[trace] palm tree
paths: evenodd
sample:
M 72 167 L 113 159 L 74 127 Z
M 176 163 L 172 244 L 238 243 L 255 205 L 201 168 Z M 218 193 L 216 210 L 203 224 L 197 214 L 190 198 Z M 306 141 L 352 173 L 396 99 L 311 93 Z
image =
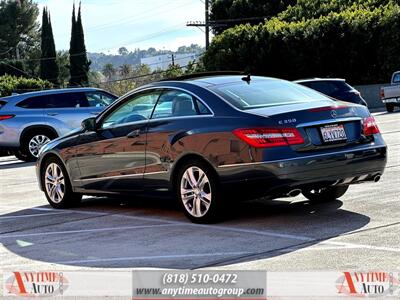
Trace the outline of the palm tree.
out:
M 109 63 L 103 66 L 102 71 L 103 75 L 109 80 L 113 78 L 114 77 L 116 73 L 116 69 L 114 68 L 113 64 Z
M 133 70 L 132 65 L 128 64 L 124 64 L 119 67 L 119 73 L 122 78 L 126 78 L 127 77 L 131 74 L 132 74 Z

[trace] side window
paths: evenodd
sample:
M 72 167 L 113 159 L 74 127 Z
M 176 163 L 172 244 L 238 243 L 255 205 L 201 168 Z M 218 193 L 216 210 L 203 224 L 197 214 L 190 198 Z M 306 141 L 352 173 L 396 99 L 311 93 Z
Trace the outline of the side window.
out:
M 149 92 L 132 95 L 131 98 L 125 101 L 119 106 L 109 115 L 103 120 L 102 128 L 107 128 L 113 126 L 134 122 L 145 120 L 150 118 L 151 114 L 161 92 L 152 91 L 154 92 Z
M 112 96 L 102 92 L 87 92 L 85 93 L 88 103 L 88 105 L 91 107 L 104 107 L 108 106 L 114 102 L 116 98 Z
M 18 107 L 29 109 L 43 109 L 47 107 L 51 100 L 51 96 L 36 96 L 38 97 L 34 97 L 26 99 L 17 104 Z
M 197 115 L 197 109 L 194 101 L 198 101 L 196 98 L 187 93 L 177 90 L 171 90 L 165 92 L 161 95 L 153 114 L 152 119 L 164 118 L 169 117 L 188 116 Z
M 196 100 L 197 105 L 199 112 L 199 114 L 204 115 L 206 115 L 211 114 L 210 110 L 200 101 L 197 99 Z
M 393 78 L 393 81 L 391 82 L 395 83 L 399 83 L 400 81 L 400 73 L 396 73 Z
M 51 95 L 51 100 L 48 106 L 48 108 L 71 108 L 88 107 L 88 104 L 85 96 L 84 93 L 78 92 L 74 92 L 70 93 L 60 93 Z

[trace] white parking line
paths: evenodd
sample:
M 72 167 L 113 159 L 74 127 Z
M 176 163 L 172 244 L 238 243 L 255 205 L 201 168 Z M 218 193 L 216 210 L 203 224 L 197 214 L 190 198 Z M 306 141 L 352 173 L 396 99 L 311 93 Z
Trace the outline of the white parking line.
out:
M 81 233 L 96 232 L 113 231 L 118 230 L 137 229 L 141 229 L 159 227 L 176 226 L 176 224 L 161 224 L 157 225 L 144 225 L 132 226 L 118 227 L 102 228 L 90 229 L 72 230 L 66 231 L 46 232 L 28 233 L 22 234 L 0 235 L 0 239 L 11 238 L 25 237 L 34 236 L 57 235 L 62 234 L 70 234 Z
M 216 225 L 195 224 L 183 221 L 173 221 L 149 217 L 136 216 L 120 214 L 113 214 L 101 212 L 74 210 L 62 210 L 62 212 L 71 212 L 92 215 L 129 218 L 148 221 L 159 222 L 164 222 L 165 224 L 146 225 L 127 227 L 120 227 L 96 229 L 88 229 L 69 231 L 34 233 L 21 234 L 5 236 L 0 235 L 0 239 L 3 238 L 19 237 L 34 236 L 60 234 L 94 232 L 101 231 L 148 228 L 157 227 L 180 226 L 189 226 L 217 230 L 228 231 L 240 233 L 260 235 L 264 236 L 296 240 L 304 242 L 319 242 L 316 244 L 321 244 L 337 246 L 345 246 L 353 248 L 359 248 L 392 252 L 400 252 L 400 248 L 383 247 L 359 244 L 339 242 L 329 241 L 319 241 L 319 239 L 305 236 L 282 233 L 274 231 L 246 229 L 231 227 Z M 50 208 L 27 208 L 25 209 L 52 211 L 61 211 Z
M 134 260 L 143 260 L 166 259 L 174 259 L 185 258 L 208 257 L 220 256 L 237 255 L 247 255 L 252 253 L 250 252 L 226 252 L 220 253 L 216 252 L 218 253 L 190 254 L 172 255 L 152 256 L 148 256 L 126 257 L 104 258 L 81 260 L 60 261 L 52 262 L 58 264 L 70 264 L 81 263 L 102 262 L 125 261 Z
M 64 214 L 64 212 L 56 212 L 54 213 L 33 214 L 24 215 L 10 216 L 0 216 L 0 220 L 7 219 L 22 218 L 33 217 L 44 216 L 48 216 Z

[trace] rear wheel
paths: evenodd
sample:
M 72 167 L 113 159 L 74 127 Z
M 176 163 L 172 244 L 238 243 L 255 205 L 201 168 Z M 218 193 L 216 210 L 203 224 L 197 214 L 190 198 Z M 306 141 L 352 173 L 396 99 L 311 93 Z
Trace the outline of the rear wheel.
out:
M 185 163 L 180 169 L 178 173 L 175 187 L 176 191 L 176 195 L 186 216 L 193 222 L 198 223 L 211 223 L 217 221 L 221 215 L 222 207 L 222 201 L 219 196 L 219 191 L 217 177 L 209 166 L 205 163 L 196 160 L 192 160 Z
M 387 112 L 393 112 L 394 110 L 394 105 L 390 103 L 388 103 L 387 102 L 386 107 Z
M 55 208 L 66 208 L 78 205 L 81 201 L 82 195 L 74 193 L 71 186 L 70 180 L 66 171 L 63 165 L 58 158 L 52 157 L 46 161 L 42 169 L 42 180 L 45 194 L 48 201 L 51 206 Z
M 324 188 L 308 190 L 309 191 L 303 191 L 303 195 L 308 199 L 311 201 L 316 202 L 325 202 L 332 201 L 339 198 L 344 195 L 347 191 L 349 187 L 348 185 L 342 185 L 340 186 L 332 186 Z
M 55 134 L 48 130 L 36 130 L 28 133 L 23 137 L 21 144 L 21 148 L 15 156 L 19 159 L 26 161 L 36 161 L 39 155 L 39 152 L 42 147 L 53 139 L 57 136 Z

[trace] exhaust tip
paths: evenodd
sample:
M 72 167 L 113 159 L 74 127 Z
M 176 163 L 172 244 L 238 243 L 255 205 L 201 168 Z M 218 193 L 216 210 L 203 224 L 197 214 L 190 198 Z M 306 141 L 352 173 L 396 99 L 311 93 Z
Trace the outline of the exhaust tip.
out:
M 299 195 L 300 195 L 301 191 L 302 193 L 301 189 L 294 189 L 290 191 L 287 193 L 287 196 L 291 197 L 295 197 Z
M 377 175 L 375 175 L 373 179 L 375 181 L 373 182 L 377 182 L 380 181 L 381 177 L 381 175 L 379 174 Z

